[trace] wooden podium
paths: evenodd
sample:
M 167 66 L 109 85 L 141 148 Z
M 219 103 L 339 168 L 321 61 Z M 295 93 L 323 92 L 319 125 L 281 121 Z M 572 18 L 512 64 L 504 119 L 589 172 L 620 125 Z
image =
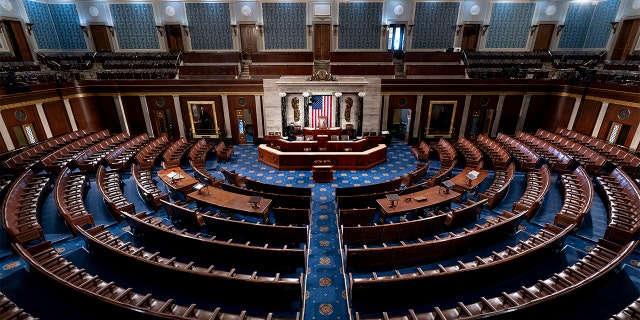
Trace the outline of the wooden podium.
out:
M 316 160 L 312 166 L 312 178 L 314 182 L 321 183 L 328 183 L 333 181 L 333 167 L 330 161 L 322 160 Z

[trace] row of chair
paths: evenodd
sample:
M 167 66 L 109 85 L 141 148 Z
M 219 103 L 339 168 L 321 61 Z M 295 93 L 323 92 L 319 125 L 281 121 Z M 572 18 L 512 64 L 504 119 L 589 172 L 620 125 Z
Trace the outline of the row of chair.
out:
M 525 173 L 526 177 L 526 186 L 522 196 L 518 200 L 513 203 L 512 210 L 526 213 L 527 220 L 530 220 L 537 212 L 541 206 L 545 196 L 549 189 L 551 181 L 550 171 L 547 165 L 545 164 L 536 170 L 530 170 Z
M 449 166 L 452 162 L 456 162 L 457 158 L 457 152 L 453 144 L 444 138 L 440 138 L 437 142 L 431 145 L 432 149 L 438 153 L 438 157 L 442 166 Z
M 622 170 L 619 167 L 614 169 L 611 173 L 597 175 L 595 180 L 605 197 L 609 214 L 609 222 L 605 231 L 605 238 L 621 243 L 625 243 L 634 240 L 640 231 L 640 189 L 630 177 Z
M 52 178 L 50 174 L 38 174 L 31 169 L 27 169 L 20 176 L 16 178 L 7 191 L 2 206 L 2 221 L 3 227 L 7 232 L 13 241 L 22 244 L 27 243 L 33 240 L 44 239 L 44 233 L 37 217 L 46 193 L 52 182 Z
M 53 246 L 49 240 L 34 246 L 26 248 L 19 244 L 12 243 L 12 247 L 29 265 L 32 271 L 52 280 L 60 286 L 96 301 L 100 301 L 111 307 L 101 312 L 111 312 L 112 316 L 129 317 L 138 317 L 142 314 L 153 317 L 164 318 L 174 317 L 184 319 L 214 319 L 220 316 L 221 312 L 219 306 L 212 311 L 200 308 L 193 304 L 188 306 L 175 303 L 173 299 L 161 300 L 153 297 L 151 293 L 145 294 L 136 292 L 131 288 L 120 287 L 115 282 L 103 280 L 97 275 L 90 274 L 83 268 L 77 267 L 58 252 Z
M 481 169 L 484 165 L 483 159 L 483 155 L 481 151 L 478 146 L 471 141 L 464 137 L 460 137 L 457 141 L 453 142 L 454 147 L 461 153 L 465 161 L 465 165 L 470 167 L 479 168 Z
M 135 162 L 137 163 L 141 170 L 146 170 L 154 168 L 158 159 L 170 143 L 167 135 L 162 135 L 155 138 L 150 142 L 146 144 L 136 153 L 135 158 Z
M 186 137 L 182 137 L 178 139 L 170 143 L 170 144 L 164 151 L 162 155 L 162 167 L 166 169 L 174 167 L 179 167 L 181 163 L 183 156 L 186 154 L 193 144 Z
M 239 187 L 230 183 L 222 183 L 220 187 L 224 190 L 239 194 L 242 194 L 252 196 L 259 196 L 271 200 L 271 208 L 287 208 L 307 210 L 311 207 L 311 195 L 297 195 L 293 194 L 279 193 L 249 189 L 245 187 Z
M 583 166 L 587 172 L 592 173 L 600 171 L 607 162 L 606 158 L 598 153 L 578 142 L 575 142 L 561 135 L 542 129 L 538 129 L 535 134 L 535 136 L 540 138 L 561 148 L 575 160 L 576 160 Z
M 416 164 L 416 169 L 402 176 L 401 188 L 406 188 L 414 185 L 426 177 L 430 166 L 430 160 L 425 163 L 420 162 Z
M 254 245 L 247 241 L 241 243 L 224 240 L 218 240 L 215 236 L 211 236 L 201 233 L 192 233 L 185 229 L 180 229 L 172 225 L 165 225 L 161 220 L 149 215 L 143 211 L 134 215 L 123 211 L 122 214 L 133 230 L 134 234 L 161 241 L 172 247 L 177 248 L 182 252 L 195 254 L 204 259 L 209 259 L 214 263 L 235 265 L 240 268 L 253 268 L 257 265 L 261 265 L 264 270 L 291 270 L 297 268 L 305 267 L 305 258 L 306 246 L 292 248 L 288 246 Z
M 0 291 L 0 318 L 5 319 L 35 320 L 40 319 L 35 317 L 21 308 L 3 293 Z
M 511 162 L 506 169 L 498 169 L 494 171 L 494 176 L 493 180 L 491 184 L 487 189 L 482 192 L 478 194 L 478 199 L 487 199 L 487 207 L 493 209 L 499 205 L 505 197 L 508 191 L 515 174 L 515 165 Z
M 610 144 L 601 139 L 575 131 L 564 128 L 557 128 L 556 133 L 566 137 L 576 142 L 579 142 L 606 157 L 607 160 L 622 168 L 626 172 L 633 176 L 640 174 L 640 156 L 639 156 L 613 144 Z
M 208 154 L 213 150 L 214 146 L 206 141 L 203 137 L 191 147 L 188 153 L 188 157 L 189 163 L 192 168 L 194 172 L 195 177 L 200 181 L 205 181 L 209 185 L 219 187 L 222 181 L 219 181 L 207 170 L 205 165 Z
M 402 183 L 402 178 L 396 178 L 396 179 L 384 181 L 379 183 L 346 187 L 336 187 L 335 191 L 336 197 L 354 196 L 358 196 L 372 194 L 370 195 L 377 194 L 399 190 Z M 339 208 L 348 208 L 350 207 L 345 207 L 339 206 Z
M 131 175 L 133 178 L 136 185 L 136 189 L 141 198 L 150 206 L 155 210 L 156 210 L 162 205 L 161 200 L 169 200 L 169 195 L 164 193 L 158 188 L 153 180 L 152 169 L 144 169 L 140 168 L 138 164 L 132 162 L 131 167 Z
M 226 288 L 217 292 L 227 298 L 238 299 L 259 298 L 265 300 L 284 299 L 288 301 L 302 301 L 302 273 L 297 277 L 286 277 L 279 274 L 266 273 L 256 270 L 250 274 L 235 268 L 222 268 L 212 265 L 198 266 L 195 261 L 182 262 L 174 257 L 165 257 L 159 252 L 146 251 L 144 247 L 136 247 L 131 242 L 127 242 L 114 235 L 102 224 L 86 230 L 78 227 L 78 231 L 92 252 L 118 258 L 125 263 L 137 265 L 148 276 L 156 276 L 168 277 L 179 283 L 201 286 Z
M 394 223 L 393 222 L 382 224 L 361 224 L 353 225 L 341 223 L 341 227 L 343 242 L 349 246 L 378 244 L 385 243 L 398 242 L 420 238 L 432 237 L 437 232 L 442 230 L 445 226 L 445 222 L 447 218 L 447 214 L 438 214 L 426 217 Z M 365 210 L 363 209 L 354 209 L 357 210 Z
M 515 138 L 522 142 L 537 153 L 550 165 L 550 170 L 562 172 L 573 169 L 571 167 L 575 165 L 572 157 L 561 148 L 536 136 L 521 131 L 516 134 Z
M 105 155 L 104 159 L 107 165 L 112 169 L 119 170 L 121 171 L 127 169 L 132 159 L 137 155 L 138 151 L 150 141 L 150 139 L 147 133 L 142 133 L 127 141 L 119 145 Z
M 508 166 L 511 161 L 511 156 L 508 151 L 500 144 L 493 139 L 484 134 L 481 134 L 476 138 L 475 143 L 485 154 L 489 156 L 493 169 L 504 169 Z
M 484 246 L 513 233 L 524 217 L 524 213 L 515 213 L 504 211 L 499 215 L 489 218 L 481 225 L 477 224 L 471 229 L 464 228 L 458 233 L 451 232 L 434 237 L 426 241 L 420 238 L 410 243 L 403 241 L 396 245 L 390 245 L 383 243 L 379 246 L 367 246 L 357 247 L 345 245 L 346 267 L 350 270 L 357 272 L 381 268 L 388 269 L 410 264 L 426 263 L 438 259 L 442 259 Z
M 411 149 L 413 155 L 415 156 L 418 161 L 428 161 L 431 149 L 427 142 L 423 140 L 416 146 L 412 146 Z
M 64 219 L 72 234 L 76 236 L 76 230 L 75 226 L 83 227 L 87 225 L 94 225 L 94 220 L 93 215 L 87 211 L 84 202 L 84 196 L 88 182 L 88 177 L 83 173 L 79 172 L 75 172 L 66 166 L 56 179 L 54 189 L 54 200 L 59 213 Z
M 444 262 L 429 268 L 421 267 L 402 269 L 383 275 L 373 271 L 370 275 L 349 273 L 350 295 L 354 302 L 377 306 L 384 305 L 391 300 L 395 302 L 397 298 L 406 303 L 415 303 L 447 294 L 455 294 L 461 286 L 468 290 L 500 282 L 509 277 L 514 276 L 530 268 L 532 264 L 538 263 L 540 259 L 551 255 L 556 248 L 561 247 L 571 231 L 571 228 L 563 228 L 548 224 L 525 240 L 521 240 L 514 245 L 507 245 L 503 251 L 493 251 L 482 257 L 476 256 L 468 261 Z M 417 287 L 424 288 L 438 288 L 438 290 L 412 290 Z
M 99 165 L 102 165 L 104 158 L 110 153 L 121 145 L 131 140 L 133 138 L 126 132 L 123 132 L 110 136 L 105 139 L 90 146 L 74 155 L 69 164 L 72 168 L 77 168 L 81 171 L 94 173 Z
M 122 189 L 122 183 L 119 170 L 109 170 L 103 165 L 99 165 L 96 174 L 96 184 L 101 195 L 102 195 L 104 202 L 111 214 L 115 217 L 117 221 L 121 221 L 122 217 L 121 212 L 124 211 L 134 214 L 136 211 L 134 203 L 130 202 L 125 196 Z
M 580 225 L 592 206 L 594 194 L 594 188 L 589 175 L 582 166 L 578 166 L 574 171 L 561 175 L 560 178 L 563 183 L 563 189 L 564 196 L 562 208 L 554 217 L 554 223 L 563 226 L 568 226 L 572 224 Z
M 218 159 L 218 161 L 226 161 L 230 160 L 232 155 L 233 155 L 234 150 L 233 146 L 228 146 L 223 142 L 225 141 L 220 141 L 216 146 L 214 150 Z
M 296 187 L 284 185 L 280 185 L 265 183 L 261 182 L 257 180 L 251 179 L 245 177 L 244 180 L 245 185 L 248 190 L 286 195 L 305 196 L 311 197 L 312 193 L 312 189 L 309 187 Z
M 43 168 L 50 173 L 57 174 L 72 161 L 75 156 L 89 147 L 111 136 L 107 129 L 89 135 L 67 144 L 63 147 L 59 148 L 45 156 L 40 161 L 39 166 Z
M 519 162 L 520 166 L 519 170 L 525 171 L 532 170 L 536 169 L 541 160 L 540 155 L 530 148 L 525 144 L 521 141 L 513 137 L 507 135 L 501 132 L 499 132 L 496 137 L 495 140 L 500 144 Z
M 615 271 L 626 257 L 630 255 L 637 244 L 636 240 L 623 246 L 601 239 L 588 254 L 572 265 L 546 279 L 539 279 L 529 286 L 523 286 L 512 292 L 503 292 L 494 297 L 488 298 L 481 296 L 479 301 L 471 303 L 458 302 L 456 306 L 448 309 L 435 307 L 433 311 L 416 312 L 410 308 L 405 314 L 389 315 L 384 311 L 381 317 L 361 317 L 356 310 L 355 316 L 356 320 L 365 320 L 438 319 L 481 318 L 495 316 L 507 316 L 511 318 L 542 318 L 550 312 L 550 308 L 557 310 L 557 304 L 553 303 L 563 298 L 574 297 L 589 292 L 590 285 L 598 281 L 603 281 Z
M 28 147 L 3 161 L 3 166 L 14 171 L 22 171 L 39 162 L 42 157 L 67 144 L 87 136 L 91 133 L 89 129 L 82 129 L 51 138 L 41 142 L 33 146 Z

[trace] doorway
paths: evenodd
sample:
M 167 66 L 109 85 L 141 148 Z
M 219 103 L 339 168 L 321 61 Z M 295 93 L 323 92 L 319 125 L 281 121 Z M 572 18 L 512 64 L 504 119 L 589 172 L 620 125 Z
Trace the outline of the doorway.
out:
M 184 51 L 184 44 L 182 34 L 182 29 L 180 25 L 174 24 L 165 25 L 165 31 L 168 51 L 173 52 L 177 52 Z
M 469 139 L 475 140 L 479 134 L 483 134 L 489 136 L 491 132 L 492 127 L 495 114 L 495 109 L 487 108 L 477 109 L 472 111 L 471 119 L 470 123 L 470 127 L 467 135 Z
M 390 129 L 391 141 L 392 144 L 397 144 L 404 145 L 408 144 L 411 124 L 412 113 L 412 109 L 394 109 L 393 114 L 391 121 Z
M 618 35 L 615 42 L 611 56 L 611 60 L 626 60 L 627 55 L 636 47 L 636 41 L 640 27 L 640 19 L 635 19 L 631 20 L 624 20 L 621 26 L 618 27 Z
M 111 43 L 110 43 L 108 27 L 104 25 L 90 25 L 91 34 L 94 43 L 95 51 L 98 52 L 112 52 Z
M 463 28 L 463 36 L 461 44 L 461 49 L 467 51 L 476 51 L 477 49 L 478 42 L 480 31 L 480 24 L 465 24 Z
M 258 42 L 258 35 L 257 26 L 253 24 L 240 24 L 240 31 L 242 55 L 242 60 L 252 60 L 252 54 L 257 52 Z
M 315 24 L 313 29 L 314 31 L 314 60 L 330 60 L 331 40 L 331 33 L 330 35 L 331 25 L 329 24 Z
M 21 22 L 12 20 L 3 20 L 4 28 L 7 32 L 8 40 L 13 51 L 14 56 L 20 61 L 26 62 L 33 61 L 32 53 Z
M 553 37 L 553 33 L 555 29 L 555 24 L 540 24 L 537 29 L 537 33 L 533 48 L 534 51 L 548 51 L 550 48 L 551 41 Z

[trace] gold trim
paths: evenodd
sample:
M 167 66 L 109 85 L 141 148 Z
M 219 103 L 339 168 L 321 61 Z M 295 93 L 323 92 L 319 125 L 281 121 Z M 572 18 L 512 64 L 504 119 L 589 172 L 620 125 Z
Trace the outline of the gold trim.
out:
M 214 101 L 187 101 L 188 109 L 189 113 L 190 129 L 193 138 L 197 138 L 198 139 L 203 137 L 214 138 L 219 138 L 219 133 L 218 135 L 219 129 L 217 119 L 216 105 Z M 193 109 L 192 105 L 211 105 L 212 107 L 213 118 L 214 134 L 197 134 L 193 119 Z
M 444 137 L 451 138 L 453 135 L 453 125 L 454 125 L 457 106 L 457 101 L 452 101 L 446 100 L 448 101 L 430 101 L 428 112 L 428 116 L 424 136 L 426 138 Z M 444 134 L 429 134 L 430 127 L 433 108 L 434 105 L 446 105 L 453 105 L 453 109 L 451 113 L 451 117 L 450 120 L 448 133 Z

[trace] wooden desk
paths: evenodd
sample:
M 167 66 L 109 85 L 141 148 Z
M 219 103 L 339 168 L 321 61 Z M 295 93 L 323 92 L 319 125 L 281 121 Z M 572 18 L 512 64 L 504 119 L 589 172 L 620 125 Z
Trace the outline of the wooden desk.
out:
M 334 170 L 366 170 L 383 163 L 387 161 L 387 147 L 383 144 L 379 144 L 373 147 L 363 151 L 355 151 L 317 152 L 311 151 L 306 153 L 301 149 L 298 151 L 283 151 L 288 147 L 305 146 L 305 144 L 317 144 L 317 141 L 303 142 L 288 142 L 284 141 L 280 150 L 270 147 L 265 144 L 261 144 L 258 148 L 258 161 L 280 170 L 294 170 L 298 169 L 307 170 L 311 169 L 316 160 L 329 160 Z M 351 141 L 340 141 L 336 143 L 356 143 Z M 330 147 L 333 145 L 331 141 L 326 144 Z
M 168 188 L 174 191 L 187 192 L 199 181 L 192 176 L 188 174 L 183 170 L 179 167 L 173 167 L 158 171 L 158 176 L 164 181 Z M 174 172 L 179 175 L 184 178 L 178 179 L 172 179 L 167 176 L 172 172 Z
M 306 135 L 313 135 L 314 139 L 317 139 L 318 134 L 319 135 L 325 135 L 329 136 L 334 135 L 341 135 L 342 131 L 343 130 L 339 127 L 334 127 L 330 128 L 303 128 L 303 134 Z
M 314 182 L 321 183 L 328 183 L 333 181 L 333 166 L 329 164 L 330 165 L 315 165 L 315 163 L 312 167 L 312 178 Z
M 188 194 L 187 195 L 187 199 L 194 199 L 199 205 L 203 203 L 218 208 L 230 210 L 230 211 L 257 217 L 262 218 L 264 223 L 268 223 L 268 211 L 271 204 L 271 199 L 262 198 L 257 207 L 253 207 L 251 203 L 249 203 L 251 196 L 247 195 L 239 194 L 213 187 L 209 187 L 200 191 L 194 191 Z
M 454 189 L 459 192 L 464 192 L 475 188 L 481 183 L 488 177 L 488 171 L 486 170 L 469 167 L 465 167 L 459 174 L 449 179 L 455 184 Z M 472 170 L 479 172 L 479 174 L 477 178 L 473 180 L 470 180 L 466 177 L 467 173 Z
M 428 207 L 432 207 L 446 203 L 460 196 L 459 192 L 451 191 L 445 194 L 445 189 L 439 186 L 434 186 L 434 187 L 408 194 L 403 195 L 402 194 L 394 207 L 390 207 L 391 201 L 386 198 L 381 198 L 376 200 L 380 209 L 380 221 L 385 221 L 387 217 L 405 214 L 409 212 L 423 209 Z M 405 200 L 407 199 L 412 199 L 409 201 Z

